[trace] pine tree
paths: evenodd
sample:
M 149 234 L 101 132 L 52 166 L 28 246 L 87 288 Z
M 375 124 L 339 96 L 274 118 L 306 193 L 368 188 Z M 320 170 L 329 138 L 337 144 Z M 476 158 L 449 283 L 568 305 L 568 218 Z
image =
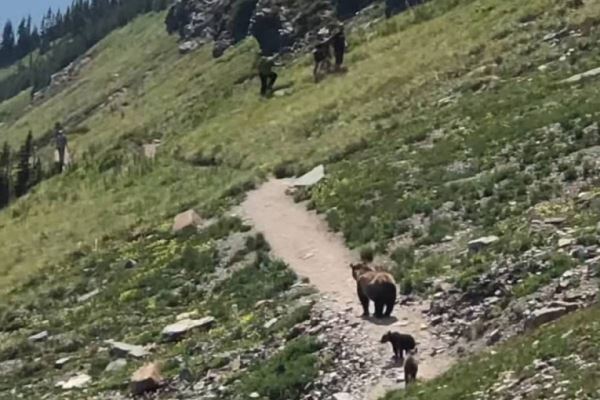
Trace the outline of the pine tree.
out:
M 30 23 L 31 21 L 29 18 L 29 23 L 24 17 L 20 23 L 17 30 L 18 37 L 15 52 L 15 58 L 20 59 L 26 55 L 32 50 L 31 45 L 31 27 Z
M 7 65 L 11 63 L 14 59 L 15 37 L 13 27 L 10 20 L 5 23 L 2 38 L 2 43 L 0 49 L 0 65 Z
M 0 209 L 5 207 L 9 204 L 11 196 L 11 183 L 10 174 L 11 176 L 10 159 L 11 153 L 9 145 L 5 142 L 1 153 L 0 154 Z
M 31 167 L 30 163 L 31 157 L 33 150 L 33 139 L 31 131 L 30 131 L 23 146 L 21 147 L 19 155 L 19 163 L 17 173 L 17 180 L 15 186 L 15 192 L 17 197 L 20 197 L 26 194 L 30 186 L 31 180 Z

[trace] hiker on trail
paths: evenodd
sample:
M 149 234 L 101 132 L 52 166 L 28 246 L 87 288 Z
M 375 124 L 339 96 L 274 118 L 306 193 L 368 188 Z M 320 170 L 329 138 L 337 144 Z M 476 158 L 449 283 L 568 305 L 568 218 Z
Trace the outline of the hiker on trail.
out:
M 319 32 L 319 41 L 315 47 L 313 54 L 315 63 L 313 72 L 315 83 L 319 82 L 321 76 L 321 72 L 326 73 L 330 71 L 331 65 L 330 56 L 331 58 L 330 50 L 330 46 L 329 39 L 325 38 L 323 33 Z
M 57 168 L 59 172 L 63 172 L 65 164 L 65 157 L 67 146 L 67 138 L 61 125 L 58 121 L 55 125 L 55 140 L 56 150 L 58 155 L 57 164 Z
M 277 79 L 278 75 L 273 71 L 273 67 L 281 66 L 281 64 L 276 63 L 276 56 L 270 56 L 262 55 L 260 58 L 258 68 L 259 75 L 261 82 L 261 96 L 267 96 L 273 89 L 274 84 Z
M 342 65 L 344 60 L 344 56 L 346 49 L 346 40 L 343 23 L 339 23 L 336 28 L 333 36 L 331 39 L 331 46 L 333 50 L 335 59 L 335 71 L 338 72 L 342 70 Z

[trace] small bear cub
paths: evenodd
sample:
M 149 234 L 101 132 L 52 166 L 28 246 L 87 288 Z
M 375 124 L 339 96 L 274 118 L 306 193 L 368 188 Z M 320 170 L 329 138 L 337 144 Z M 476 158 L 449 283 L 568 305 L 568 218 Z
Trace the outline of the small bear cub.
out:
M 408 353 L 410 351 L 415 350 L 416 346 L 416 342 L 412 335 L 407 334 L 403 334 L 396 332 L 389 331 L 389 332 L 383 335 L 381 339 L 381 343 L 385 343 L 389 342 L 391 343 L 396 361 L 404 360 L 404 353 Z

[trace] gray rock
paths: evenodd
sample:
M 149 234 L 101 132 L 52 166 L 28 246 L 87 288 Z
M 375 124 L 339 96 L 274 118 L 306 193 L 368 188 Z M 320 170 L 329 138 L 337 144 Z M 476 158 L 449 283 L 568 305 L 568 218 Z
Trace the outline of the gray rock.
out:
M 268 329 L 267 330 L 274 326 L 277 323 L 278 319 L 276 318 L 272 318 L 271 320 L 267 321 L 264 325 L 264 329 Z
M 487 345 L 490 346 L 498 342 L 502 337 L 502 332 L 500 329 L 496 329 L 489 334 L 487 339 L 486 342 Z
M 77 300 L 80 304 L 81 303 L 85 302 L 96 296 L 100 293 L 100 289 L 96 289 L 79 297 L 78 296 Z
M 545 41 L 554 41 L 563 37 L 567 35 L 569 31 L 568 28 L 564 28 L 559 31 L 549 33 L 544 36 L 542 40 Z
M 562 81 L 562 83 L 572 84 L 581 82 L 586 79 L 592 78 L 598 76 L 600 76 L 600 67 L 598 67 L 579 74 L 574 75 L 569 78 Z
M 594 123 L 584 128 L 583 131 L 584 134 L 589 135 L 598 134 L 598 133 L 600 130 L 599 124 L 596 122 L 594 122 Z
M 575 239 L 566 237 L 567 238 L 560 238 L 558 241 L 558 247 L 561 248 L 567 247 L 575 243 Z
M 130 356 L 136 358 L 141 358 L 150 354 L 144 347 L 111 340 L 108 340 L 104 342 L 110 346 L 110 352 L 112 356 L 121 358 L 122 357 Z
M 179 52 L 182 54 L 186 54 L 191 52 L 197 49 L 199 46 L 198 42 L 194 40 L 190 40 L 183 43 L 179 45 Z
M 525 322 L 525 329 L 534 329 L 544 324 L 555 320 L 561 317 L 567 313 L 567 309 L 563 307 L 555 307 L 553 308 L 547 308 L 536 310 L 529 316 Z
M 81 373 L 73 377 L 64 381 L 59 381 L 55 386 L 63 389 L 67 390 L 86 387 L 90 383 L 92 379 L 90 376 L 84 373 Z
M 333 395 L 333 399 L 336 400 L 354 400 L 353 396 L 350 394 L 345 392 L 341 392 Z
M 562 308 L 566 309 L 567 312 L 571 312 L 575 311 L 581 307 L 582 306 L 578 303 L 574 302 L 558 301 L 555 301 L 551 302 L 550 307 L 555 308 Z
M 468 247 L 470 251 L 475 252 L 479 251 L 498 241 L 500 239 L 496 236 L 491 235 L 493 236 L 488 236 L 479 238 L 471 241 L 468 243 Z
M 171 341 L 180 339 L 183 336 L 188 332 L 195 329 L 210 329 L 214 323 L 215 319 L 209 316 L 198 320 L 186 319 L 177 322 L 173 324 L 169 325 L 163 329 L 162 334 L 166 339 Z
M 54 363 L 56 369 L 61 369 L 73 358 L 69 357 L 64 357 L 59 359 Z
M 105 372 L 115 372 L 123 370 L 126 366 L 127 364 L 127 360 L 121 358 L 110 362 L 105 369 Z
M 554 225 L 562 225 L 566 220 L 566 218 L 562 217 L 555 217 L 553 218 L 546 218 L 544 221 L 545 224 Z
M 34 342 L 41 342 L 47 340 L 49 336 L 49 333 L 46 331 L 44 331 L 37 334 L 33 335 L 28 338 L 29 341 Z
M 325 176 L 325 170 L 323 165 L 319 165 L 319 166 L 315 168 L 306 174 L 299 178 L 294 181 L 293 186 L 298 187 L 309 187 L 314 185 L 320 182 Z

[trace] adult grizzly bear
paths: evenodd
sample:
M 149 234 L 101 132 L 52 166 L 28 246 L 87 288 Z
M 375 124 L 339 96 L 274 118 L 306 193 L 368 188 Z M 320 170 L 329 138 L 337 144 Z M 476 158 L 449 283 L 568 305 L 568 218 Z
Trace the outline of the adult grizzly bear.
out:
M 369 316 L 369 301 L 373 301 L 375 305 L 375 311 L 374 316 L 377 318 L 390 317 L 396 300 L 397 290 L 393 276 L 388 272 L 377 270 L 365 264 L 351 264 L 352 272 L 353 277 L 357 283 L 357 293 L 363 308 L 363 316 Z

